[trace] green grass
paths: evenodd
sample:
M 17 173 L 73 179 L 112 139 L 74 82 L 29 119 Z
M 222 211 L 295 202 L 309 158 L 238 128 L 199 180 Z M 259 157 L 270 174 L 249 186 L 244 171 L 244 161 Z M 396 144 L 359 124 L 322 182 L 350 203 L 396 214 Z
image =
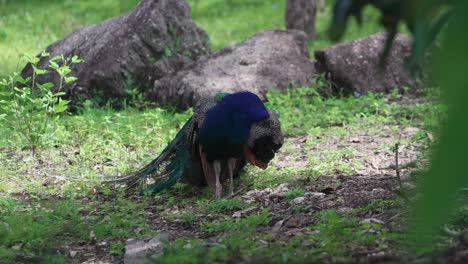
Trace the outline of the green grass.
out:
M 155 157 L 175 135 L 192 112 L 177 113 L 157 108 L 141 112 L 130 108 L 119 112 L 110 109 L 86 108 L 78 115 L 64 115 L 56 122 L 57 128 L 51 139 L 39 149 L 39 159 L 33 159 L 23 140 L 4 126 L 0 126 L 0 134 L 9 136 L 0 138 L 0 160 L 4 166 L 0 173 L 0 194 L 7 199 L 0 199 L 0 228 L 4 229 L 0 236 L 0 258 L 12 259 L 18 252 L 11 248 L 22 243 L 20 251 L 33 257 L 42 256 L 49 257 L 56 256 L 53 242 L 64 234 L 72 234 L 64 244 L 86 240 L 92 230 L 99 241 L 111 241 L 116 244 L 109 251 L 118 257 L 121 247 L 120 242 L 127 238 L 159 232 L 154 227 L 148 226 L 144 212 L 145 204 L 152 200 L 132 201 L 110 188 L 97 189 L 103 199 L 80 204 L 76 197 L 91 197 L 88 192 L 94 188 L 91 183 L 79 183 L 71 181 L 57 181 L 49 175 L 56 175 L 61 177 L 78 176 L 93 178 L 98 174 L 111 175 L 132 171 Z M 281 93 L 274 92 L 268 95 L 268 106 L 280 112 L 280 118 L 287 136 L 309 135 L 319 139 L 303 143 L 307 147 L 312 147 L 330 137 L 345 137 L 362 130 L 372 133 L 379 130 L 377 126 L 388 125 L 396 129 L 411 125 L 427 131 L 437 130 L 446 108 L 433 103 L 410 105 L 389 104 L 381 95 L 372 94 L 360 97 L 328 98 L 309 96 L 316 88 L 305 88 Z M 186 185 L 180 184 L 167 192 L 161 193 L 156 208 L 162 212 L 175 206 L 181 208 L 181 213 L 171 216 L 171 212 L 160 215 L 179 220 L 186 228 L 195 229 L 210 235 L 223 237 L 223 244 L 209 249 L 208 260 L 231 258 L 223 254 L 222 247 L 231 247 L 245 257 L 263 254 L 280 262 L 284 259 L 297 259 L 296 249 L 298 241 L 294 240 L 279 244 L 273 243 L 271 247 L 286 254 L 281 256 L 266 249 L 256 239 L 265 235 L 257 232 L 269 224 L 270 215 L 265 211 L 248 215 L 239 220 L 231 218 L 233 212 L 252 206 L 235 199 L 207 201 L 205 193 L 195 197 L 199 202 L 181 195 Z M 354 175 L 355 165 L 340 161 L 342 157 L 352 157 L 358 154 L 354 149 L 341 149 L 307 153 L 307 168 L 291 167 L 278 168 L 270 167 L 264 171 L 249 167 L 241 177 L 243 184 L 253 183 L 252 189 L 260 189 L 287 182 L 292 185 L 286 196 L 289 200 L 304 195 L 301 183 L 307 179 L 340 173 Z M 337 241 L 357 232 L 362 243 L 357 246 L 373 243 L 375 237 L 363 234 L 362 227 L 355 222 L 340 222 L 334 216 L 326 215 L 319 219 L 327 223 L 316 227 L 324 232 L 334 232 L 325 228 L 331 225 L 346 226 Z M 24 193 L 35 194 L 37 198 L 53 195 L 64 195 L 64 201 L 52 199 L 47 203 L 33 199 L 30 205 L 10 197 L 10 193 Z M 330 254 L 335 253 L 338 243 L 331 239 L 321 244 L 322 237 L 315 238 L 307 236 L 308 241 L 316 241 L 318 250 L 326 249 Z M 252 248 L 236 244 L 236 239 L 241 240 L 239 232 L 252 233 L 252 239 L 246 242 Z M 429 142 L 424 133 L 418 133 L 413 140 L 427 146 Z M 284 150 L 291 157 L 303 155 L 286 143 Z M 176 257 L 169 250 L 163 258 L 187 258 L 191 253 Z M 290 209 L 295 213 L 304 213 L 305 208 L 298 206 Z M 338 253 L 345 255 L 356 246 L 351 245 Z M 221 215 L 209 221 L 203 219 L 210 214 Z M 382 206 L 376 205 L 365 210 L 384 210 Z M 204 241 L 194 247 L 205 249 Z M 336 124 L 346 123 L 346 130 Z M 40 160 L 52 163 L 46 167 Z M 33 171 L 36 166 L 43 168 L 38 172 Z M 134 233 L 136 229 L 144 230 L 138 234 Z M 167 247 L 177 247 L 178 242 Z M 303 252 L 311 251 L 306 247 Z M 340 243 L 349 243 L 347 239 Z M 187 242 L 179 242 L 185 246 Z M 91 212 L 96 212 L 85 218 Z
M 63 186 L 43 186 L 45 179 L 36 175 L 33 181 L 28 181 L 20 176 L 31 174 L 31 168 L 35 167 L 40 160 L 45 160 L 51 164 L 43 173 L 65 177 L 73 176 L 78 177 L 95 178 L 99 175 L 115 175 L 128 173 L 144 165 L 154 158 L 155 153 L 159 153 L 175 135 L 189 117 L 191 111 L 180 113 L 158 108 L 148 109 L 142 112 L 131 109 L 117 112 L 111 109 L 87 108 L 80 115 L 63 116 L 55 122 L 55 129 L 49 132 L 53 135 L 38 151 L 39 160 L 33 159 L 25 141 L 19 134 L 5 126 L 0 127 L 0 133 L 5 136 L 0 138 L 0 148 L 5 149 L 0 155 L 4 168 L 0 174 L 6 181 L 0 184 L 0 190 L 7 192 L 38 189 L 49 192 L 60 192 Z M 374 94 L 358 97 L 338 97 L 326 98 L 310 95 L 314 93 L 313 87 L 287 91 L 286 93 L 273 92 L 269 94 L 267 106 L 279 112 L 283 130 L 287 136 L 308 135 L 319 139 L 305 143 L 311 147 L 330 136 L 344 138 L 358 131 L 367 130 L 371 133 L 376 133 L 383 124 L 396 130 L 400 127 L 415 126 L 427 131 L 436 132 L 441 123 L 446 107 L 435 103 L 405 105 L 388 103 L 383 96 Z M 300 178 L 332 174 L 338 172 L 352 174 L 363 165 L 355 163 L 352 167 L 340 157 L 352 158 L 360 154 L 352 148 L 307 153 L 308 168 L 284 168 L 280 170 L 270 167 L 262 173 L 263 177 L 254 177 L 260 170 L 248 168 L 245 181 L 255 183 L 255 187 L 265 187 Z M 414 140 L 429 143 L 426 133 L 419 133 Z M 287 143 L 283 148 L 285 152 L 294 152 Z M 13 156 L 7 155 L 7 151 L 13 151 Z M 391 146 L 383 146 L 384 150 Z
M 239 199 L 221 199 L 219 200 L 215 200 L 207 204 L 207 211 L 210 213 L 216 213 L 240 210 L 246 207 L 245 206 Z
M 56 243 L 57 239 L 69 240 L 73 237 L 81 241 L 87 234 L 86 233 L 89 228 L 79 223 L 80 219 L 78 215 L 79 210 L 72 199 L 66 201 L 51 203 L 36 201 L 29 204 L 22 203 L 15 201 L 14 208 L 4 207 L 5 203 L 1 206 L 3 211 L 0 217 L 0 259 L 8 261 L 12 261 L 18 252 L 23 252 L 27 255 L 34 257 L 51 255 L 55 255 L 54 246 L 58 246 Z
M 268 221 L 267 212 L 251 215 L 238 221 L 227 218 L 203 224 L 202 230 L 211 234 L 216 233 L 222 233 L 216 244 L 208 244 L 201 240 L 176 240 L 165 245 L 164 254 L 158 260 L 164 263 L 182 263 L 221 262 L 246 260 L 264 263 L 320 263 L 326 260 L 333 262 L 339 260 L 345 260 L 358 252 L 363 247 L 372 247 L 383 250 L 396 240 L 402 238 L 399 234 L 386 231 L 384 227 L 378 224 L 361 223 L 359 219 L 349 216 L 341 216 L 332 210 L 325 210 L 312 217 L 317 219 L 317 223 L 306 228 L 310 234 L 298 235 L 289 240 L 278 240 L 267 234 L 260 235 L 250 232 L 255 229 L 265 225 Z
M 1 160 L 5 167 L 0 172 L 0 192 L 4 195 L 14 192 L 36 193 L 40 195 L 63 194 L 67 197 L 73 197 L 77 194 L 87 196 L 86 191 L 92 187 L 88 184 L 69 182 L 50 184 L 53 179 L 46 176 L 51 174 L 66 178 L 70 176 L 96 177 L 96 174 L 112 175 L 131 171 L 145 164 L 164 148 L 192 112 L 177 113 L 157 108 L 142 112 L 129 108 L 118 112 L 111 109 L 90 107 L 84 109 L 77 115 L 65 115 L 57 120 L 54 135 L 39 150 L 39 160 L 31 158 L 29 150 L 25 149 L 26 143 L 13 131 L 4 126 L 0 127 L 0 133 L 8 136 L 0 138 Z M 326 98 L 314 96 L 316 87 L 288 90 L 284 93 L 272 92 L 268 95 L 268 107 L 278 110 L 286 136 L 306 135 L 314 137 L 318 140 L 305 142 L 304 146 L 312 147 L 331 136 L 341 138 L 361 130 L 378 131 L 378 126 L 387 125 L 396 129 L 410 125 L 429 131 L 437 131 L 446 108 L 434 102 L 411 105 L 389 103 L 383 95 L 374 94 L 358 97 L 336 97 Z M 34 245 L 50 240 L 63 230 L 63 221 L 79 221 L 74 226 L 87 225 L 73 237 L 81 240 L 92 229 L 98 239 L 120 240 L 133 235 L 132 230 L 145 226 L 141 207 L 121 197 L 94 204 L 101 214 L 93 215 L 84 222 L 76 220 L 80 210 L 93 211 L 93 207 L 81 209 L 74 208 L 77 204 L 72 200 L 67 207 L 59 202 L 51 205 L 72 211 L 53 218 L 49 215 L 41 216 L 48 220 L 27 226 L 33 229 L 42 229 L 42 222 L 51 224 L 55 229 L 36 234 L 41 240 L 30 239 Z M 294 185 L 286 195 L 289 200 L 305 194 L 298 181 L 337 173 L 354 174 L 354 169 L 349 164 L 339 161 L 343 157 L 352 157 L 358 154 L 354 149 L 341 149 L 308 153 L 307 160 L 309 166 L 305 168 L 287 167 L 279 169 L 271 167 L 264 171 L 249 167 L 241 178 L 246 184 L 253 183 L 253 188 L 273 187 L 280 183 L 288 182 Z M 197 211 L 185 211 L 180 217 L 187 227 L 195 229 L 202 214 L 231 214 L 248 206 L 237 199 L 231 199 L 207 202 L 202 195 Z M 256 223 L 265 224 L 266 215 L 260 217 L 253 216 L 239 221 L 223 217 L 201 225 L 200 229 L 210 234 L 230 233 L 245 228 L 255 231 Z M 23 204 L 12 199 L 0 200 L 3 222 L 15 222 L 21 230 L 21 223 L 31 223 L 29 211 L 22 211 Z M 194 203 L 175 198 L 185 187 L 181 185 L 163 195 L 162 209 Z M 21 243 L 21 233 L 9 233 L 3 244 L 2 252 L 7 252 L 16 243 Z M 32 175 L 30 169 L 40 165 L 40 160 L 51 162 L 40 174 Z M 428 143 L 426 133 L 418 133 L 413 140 Z M 300 155 L 287 143 L 283 148 L 291 156 Z M 105 187 L 101 191 L 105 197 L 112 197 L 114 190 Z M 33 251 L 32 255 L 44 252 Z M 35 234 L 33 231 L 25 231 L 29 234 Z M 391 145 L 382 147 L 389 150 Z M 118 244 L 113 251 L 118 252 Z M 341 125 L 346 123 L 346 129 Z
M 89 243 L 91 233 L 95 234 L 96 241 L 113 240 L 124 240 L 128 238 L 135 238 L 157 234 L 156 230 L 151 230 L 146 224 L 146 215 L 144 211 L 144 203 L 135 202 L 121 195 L 111 195 L 108 201 L 94 201 L 84 202 L 70 196 L 60 200 L 33 198 L 26 201 L 20 201 L 7 198 L 0 198 L 0 260 L 13 261 L 17 254 L 25 255 L 29 261 L 38 262 L 48 262 L 52 258 L 61 257 L 57 253 L 58 249 L 68 244 Z M 111 248 L 111 253 L 116 255 L 120 243 L 116 243 Z M 134 231 L 138 229 L 138 234 Z
M 292 200 L 296 198 L 304 196 L 305 191 L 297 187 L 287 191 L 285 194 L 285 195 L 288 200 Z
M 90 0 L 76 1 L 54 0 L 36 1 L 38 0 L 19 0 L 17 1 L 0 1 L 0 49 L 2 52 L 0 55 L 0 76 L 6 76 L 12 72 L 21 70 L 23 66 L 24 62 L 19 60 L 20 54 L 24 53 L 37 54 L 53 42 L 69 34 L 75 30 L 86 25 L 97 23 L 114 16 L 121 14 L 130 10 L 139 0 L 120 0 L 116 1 L 110 0 L 96 1 Z
M 200 231 L 210 234 L 219 233 L 234 232 L 238 233 L 247 234 L 255 231 L 257 227 L 268 224 L 270 220 L 270 217 L 268 213 L 268 209 L 264 209 L 262 212 L 258 213 L 249 214 L 249 215 L 239 220 L 234 219 L 228 216 L 225 216 L 220 219 L 210 222 L 204 222 L 201 226 Z
M 359 219 L 348 217 L 339 216 L 334 210 L 325 210 L 318 213 L 317 217 L 320 219 L 318 223 L 309 228 L 318 232 L 310 237 L 312 241 L 320 245 L 321 254 L 334 258 L 346 257 L 359 252 L 359 248 L 369 246 L 373 244 L 378 248 L 383 248 L 389 238 L 393 240 L 399 237 L 395 234 L 390 234 L 385 231 L 380 232 L 376 234 L 375 230 L 384 229 L 383 226 L 378 224 L 373 224 L 361 223 Z M 373 232 L 369 230 L 374 230 Z
M 440 120 L 443 116 L 446 110 L 444 105 L 432 102 L 412 105 L 404 105 L 396 103 L 390 103 L 387 98 L 380 94 L 371 93 L 365 96 L 355 97 L 337 97 L 325 98 L 320 96 L 316 96 L 316 87 L 302 88 L 279 92 L 272 89 L 269 93 L 267 106 L 279 113 L 283 130 L 289 136 L 304 134 L 316 134 L 321 128 L 337 127 L 339 131 L 341 126 L 348 124 L 354 125 L 363 122 L 385 125 L 399 125 L 408 126 L 416 123 L 423 122 L 424 127 L 431 130 L 438 129 Z M 348 133 L 348 127 L 346 130 L 342 130 L 342 134 Z

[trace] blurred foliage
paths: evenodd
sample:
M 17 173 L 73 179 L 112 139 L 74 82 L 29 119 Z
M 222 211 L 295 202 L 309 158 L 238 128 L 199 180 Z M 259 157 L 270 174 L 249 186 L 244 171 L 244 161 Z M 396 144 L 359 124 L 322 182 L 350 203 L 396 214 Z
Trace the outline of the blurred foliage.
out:
M 14 71 L 20 71 L 26 62 L 20 59 L 22 53 L 37 54 L 55 41 L 86 25 L 97 23 L 129 11 L 137 4 L 140 0 L 97 0 L 20 0 L 16 1 L 8 0 L 0 0 L 0 62 L 0 77 L 7 77 Z M 218 50 L 234 43 L 240 42 L 258 32 L 276 29 L 284 29 L 284 21 L 285 1 L 275 0 L 185 0 L 191 6 L 191 15 L 196 24 L 207 32 L 214 49 Z M 328 1 L 325 10 L 317 13 L 316 27 L 318 39 L 308 44 L 311 52 L 316 49 L 329 47 L 332 43 L 326 36 L 327 28 L 331 18 L 330 16 L 332 1 Z M 348 33 L 342 41 L 349 41 L 381 31 L 381 26 L 373 23 L 364 23 L 359 31 L 357 23 L 351 21 L 348 25 Z M 363 21 L 371 21 L 378 18 L 378 11 L 374 8 L 366 8 L 363 12 Z M 399 30 L 406 30 L 401 26 Z
M 330 29 L 330 38 L 338 40 L 344 32 L 348 16 L 354 16 L 361 22 L 361 9 L 368 4 L 375 6 L 382 12 L 381 22 L 389 32 L 389 36 L 386 48 L 382 55 L 382 61 L 384 61 L 396 32 L 396 28 L 399 22 L 405 22 L 414 38 L 412 55 L 408 61 L 410 68 L 416 65 L 421 59 L 440 31 L 444 30 L 442 45 L 442 51 L 436 55 L 433 65 L 438 80 L 444 93 L 444 98 L 449 106 L 447 122 L 441 132 L 441 136 L 429 170 L 423 182 L 423 196 L 417 207 L 417 218 L 413 227 L 418 248 L 422 250 L 430 248 L 424 246 L 431 243 L 433 236 L 438 234 L 440 226 L 447 222 L 448 215 L 454 208 L 456 204 L 456 199 L 461 189 L 468 184 L 468 164 L 465 159 L 468 155 L 468 128 L 465 115 L 468 111 L 468 91 L 465 85 L 465 70 L 468 66 L 468 56 L 466 52 L 468 45 L 468 37 L 465 33 L 468 23 L 468 2 L 460 0 L 389 0 L 337 0 L 334 9 L 332 23 Z M 443 27 L 448 22 L 448 27 Z
M 448 118 L 446 125 L 442 130 L 439 144 L 423 186 L 424 197 L 420 202 L 418 214 L 420 225 L 420 232 L 429 236 L 418 236 L 418 238 L 428 238 L 437 231 L 439 226 L 447 221 L 447 216 L 456 204 L 455 200 L 462 188 L 468 185 L 468 164 L 466 160 L 468 156 L 468 126 L 465 115 L 468 111 L 468 92 L 465 78 L 468 65 L 468 56 L 466 52 L 468 45 L 468 37 L 465 33 L 468 25 L 468 20 L 466 16 L 468 12 L 468 1 L 454 1 L 454 13 L 449 25 L 446 30 L 442 45 L 443 49 L 436 59 L 434 64 L 435 72 L 445 93 L 445 99 L 449 105 Z
M 99 1 L 91 0 L 0 0 L 0 51 L 0 77 L 7 77 L 14 71 L 20 71 L 27 62 L 21 57 L 23 53 L 34 54 L 38 54 L 50 44 L 80 28 L 86 25 L 97 23 L 114 16 L 119 15 L 130 10 L 140 1 L 138 0 L 101 0 Z

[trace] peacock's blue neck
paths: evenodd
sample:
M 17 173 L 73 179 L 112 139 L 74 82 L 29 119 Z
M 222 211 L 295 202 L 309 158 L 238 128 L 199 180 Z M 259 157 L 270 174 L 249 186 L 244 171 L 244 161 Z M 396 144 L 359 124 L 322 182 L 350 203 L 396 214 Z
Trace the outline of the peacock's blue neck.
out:
M 226 152 L 230 151 L 235 152 L 239 151 L 247 141 L 249 136 L 251 126 L 255 123 L 265 119 L 269 117 L 268 112 L 261 100 L 254 94 L 250 92 L 241 92 L 239 93 L 231 94 L 224 96 L 222 101 L 211 109 L 207 111 L 204 121 L 199 132 L 200 144 L 206 147 L 207 152 L 215 148 L 225 148 Z

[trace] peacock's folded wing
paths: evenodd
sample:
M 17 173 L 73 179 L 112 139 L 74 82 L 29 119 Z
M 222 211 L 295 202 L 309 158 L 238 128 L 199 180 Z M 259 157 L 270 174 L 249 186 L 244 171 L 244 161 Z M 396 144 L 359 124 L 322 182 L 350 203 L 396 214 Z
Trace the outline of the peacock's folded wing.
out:
M 174 139 L 163 151 L 159 156 L 137 172 L 129 176 L 128 187 L 146 185 L 150 185 L 143 192 L 155 193 L 170 187 L 182 178 L 195 185 L 205 185 L 206 183 L 201 155 L 199 147 L 198 131 L 204 120 L 207 111 L 221 101 L 226 94 L 221 94 L 214 97 L 207 97 L 200 99 L 194 109 L 194 114 L 186 123 L 178 133 Z

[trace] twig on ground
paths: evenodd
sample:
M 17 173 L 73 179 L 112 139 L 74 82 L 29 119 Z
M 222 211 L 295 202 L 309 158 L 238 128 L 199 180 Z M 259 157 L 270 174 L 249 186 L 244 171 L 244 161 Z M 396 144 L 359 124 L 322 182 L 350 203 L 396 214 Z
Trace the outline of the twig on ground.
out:
M 402 188 L 402 183 L 401 178 L 399 164 L 399 143 L 398 141 L 395 145 L 395 166 L 396 174 L 399 186 L 399 190 L 402 191 L 403 187 Z
M 395 193 L 401 197 L 410 204 L 414 204 L 412 202 L 404 192 L 400 173 L 399 160 L 399 143 L 398 141 L 395 145 L 395 167 L 396 175 L 399 187 L 398 190 L 393 190 L 394 194 Z
M 246 186 L 241 188 L 235 192 L 232 196 L 233 197 L 234 197 L 238 195 L 247 189 L 253 186 L 253 184 L 250 184 Z

